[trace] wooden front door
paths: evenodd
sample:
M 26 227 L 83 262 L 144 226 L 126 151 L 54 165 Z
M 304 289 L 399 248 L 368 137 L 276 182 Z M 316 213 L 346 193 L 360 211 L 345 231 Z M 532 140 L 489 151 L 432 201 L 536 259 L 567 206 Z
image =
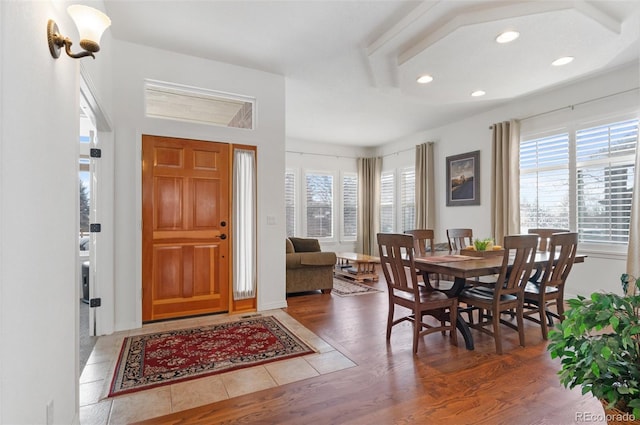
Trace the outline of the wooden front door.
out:
M 142 277 L 143 297 L 142 320 L 147 321 L 209 313 L 228 311 L 229 291 L 229 145 L 225 144 L 155 136 L 143 135 L 142 207 L 143 227 Z

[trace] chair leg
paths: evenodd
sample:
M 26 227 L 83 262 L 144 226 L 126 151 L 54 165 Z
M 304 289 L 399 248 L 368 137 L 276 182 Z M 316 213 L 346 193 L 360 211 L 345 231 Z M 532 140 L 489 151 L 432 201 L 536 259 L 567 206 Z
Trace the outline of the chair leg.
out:
M 457 346 L 457 326 L 456 328 L 457 322 L 457 303 L 454 303 L 454 305 L 450 306 L 449 310 L 451 329 L 450 333 L 450 337 L 452 344 Z
M 547 341 L 548 329 L 548 323 L 550 321 L 549 326 L 552 325 L 551 317 L 547 313 L 546 306 L 546 302 L 542 296 L 538 301 L 538 309 L 540 317 L 541 330 L 543 339 Z
M 561 293 L 559 298 L 556 299 L 556 306 L 560 322 L 561 320 L 562 322 L 565 318 L 564 311 L 564 303 L 562 293 Z
M 393 327 L 394 308 L 394 304 L 391 300 L 389 307 L 389 311 L 387 325 L 386 340 L 390 340 L 392 325 Z
M 520 345 L 525 348 L 525 343 L 524 320 L 524 310 L 523 301 L 521 300 L 518 304 L 516 311 L 517 324 L 519 336 Z
M 500 312 L 494 311 L 492 316 L 493 328 L 496 350 L 497 354 L 502 354 L 502 345 L 500 327 Z
M 416 312 L 416 314 L 414 314 L 414 319 L 413 326 L 414 324 L 413 346 L 413 353 L 417 355 L 417 349 L 419 334 L 422 327 L 421 323 L 422 321 L 422 316 L 420 312 Z

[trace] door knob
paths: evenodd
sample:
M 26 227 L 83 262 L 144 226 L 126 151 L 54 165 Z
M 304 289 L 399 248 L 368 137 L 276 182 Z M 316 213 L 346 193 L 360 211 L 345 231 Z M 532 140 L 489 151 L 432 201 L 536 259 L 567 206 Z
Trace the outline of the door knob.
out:
M 220 239 L 225 240 L 227 238 L 226 234 L 221 234 L 220 237 Z

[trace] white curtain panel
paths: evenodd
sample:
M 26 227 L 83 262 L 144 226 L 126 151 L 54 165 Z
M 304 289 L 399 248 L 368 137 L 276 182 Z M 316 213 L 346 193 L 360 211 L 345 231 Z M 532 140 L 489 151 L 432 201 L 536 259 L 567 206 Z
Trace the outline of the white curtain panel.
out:
M 638 194 L 638 188 L 640 188 L 640 148 L 636 145 L 636 153 L 634 175 L 634 182 L 632 198 L 629 239 L 627 262 L 627 273 L 637 278 L 640 277 L 640 197 Z M 639 135 L 638 139 L 640 139 L 640 131 Z
M 255 152 L 251 150 L 235 149 L 233 160 L 233 204 L 234 232 L 233 265 L 234 274 L 233 289 L 234 300 L 241 300 L 255 297 L 256 288 L 256 167 Z

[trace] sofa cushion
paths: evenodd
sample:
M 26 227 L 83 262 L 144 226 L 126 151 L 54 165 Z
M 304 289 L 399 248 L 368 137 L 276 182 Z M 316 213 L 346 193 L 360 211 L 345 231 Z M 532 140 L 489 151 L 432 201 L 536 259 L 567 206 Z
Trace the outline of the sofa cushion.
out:
M 287 238 L 286 241 L 286 252 L 287 254 L 292 253 L 296 252 L 295 251 L 294 247 L 290 239 Z
M 317 252 L 321 251 L 318 239 L 306 238 L 301 238 L 291 237 L 288 239 L 292 242 L 295 252 Z

